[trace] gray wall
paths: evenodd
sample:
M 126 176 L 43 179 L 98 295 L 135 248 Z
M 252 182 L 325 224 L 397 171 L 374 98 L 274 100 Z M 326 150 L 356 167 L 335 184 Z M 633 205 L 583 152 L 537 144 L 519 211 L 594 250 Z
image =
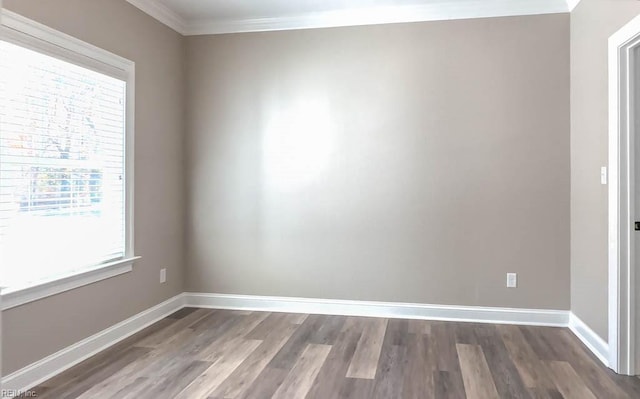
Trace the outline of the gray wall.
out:
M 196 37 L 187 38 L 187 112 L 189 201 L 187 291 L 533 308 L 569 309 L 569 175 L 569 14 Z M 519 288 L 505 289 L 506 272 L 519 273 Z
M 569 309 L 569 16 L 554 15 L 184 38 L 122 0 L 4 0 L 5 7 L 136 62 L 136 252 L 144 257 L 130 273 L 3 312 L 3 374 L 8 374 L 114 324 L 186 289 L 194 291 L 557 309 Z M 519 289 L 504 289 L 505 272 L 519 272 Z M 188 170 L 183 169 L 184 100 L 189 106 L 186 111 Z M 188 281 L 183 287 L 184 233 L 189 243 Z M 185 184 L 189 184 L 191 212 L 184 232 Z M 184 43 L 187 42 L 188 96 L 184 92 Z M 158 284 L 159 268 L 168 267 L 168 284 Z
M 152 306 L 182 291 L 183 237 L 184 203 L 183 162 L 184 90 L 183 45 L 181 36 L 122 0 L 89 1 L 85 0 L 4 0 L 4 7 L 136 62 L 136 127 L 135 202 L 136 253 L 143 257 L 134 267 L 133 272 L 9 310 L 2 313 L 3 322 L 3 374 L 7 374 L 42 358 Z M 159 270 L 166 266 L 168 283 L 159 285 Z
M 571 305 L 572 311 L 604 339 L 608 339 L 608 269 L 607 250 L 608 242 L 607 187 L 600 184 L 600 167 L 608 165 L 608 38 L 634 17 L 640 13 L 640 3 L 636 0 L 582 0 L 571 15 Z

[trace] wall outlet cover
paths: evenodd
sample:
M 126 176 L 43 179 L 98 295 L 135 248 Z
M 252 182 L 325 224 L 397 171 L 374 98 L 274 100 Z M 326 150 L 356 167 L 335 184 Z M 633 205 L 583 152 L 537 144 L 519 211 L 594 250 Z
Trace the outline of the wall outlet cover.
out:
M 507 287 L 510 288 L 516 288 L 517 286 L 517 274 L 515 273 L 507 273 Z
M 164 268 L 160 270 L 160 283 L 165 283 L 166 281 L 166 268 Z

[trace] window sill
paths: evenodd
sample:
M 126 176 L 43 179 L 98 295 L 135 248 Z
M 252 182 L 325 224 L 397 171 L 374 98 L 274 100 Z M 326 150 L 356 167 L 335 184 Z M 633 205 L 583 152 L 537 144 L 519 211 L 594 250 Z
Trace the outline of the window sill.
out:
M 134 262 L 141 257 L 130 257 L 68 275 L 48 281 L 40 282 L 30 286 L 11 288 L 2 288 L 0 291 L 2 310 L 6 310 L 31 302 L 74 289 L 122 274 L 132 271 Z

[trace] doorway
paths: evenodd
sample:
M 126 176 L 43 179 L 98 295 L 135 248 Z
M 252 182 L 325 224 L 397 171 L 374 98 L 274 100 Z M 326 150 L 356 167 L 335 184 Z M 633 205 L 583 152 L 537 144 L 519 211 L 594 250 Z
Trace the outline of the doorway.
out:
M 634 223 L 640 221 L 640 16 L 638 16 L 609 39 L 609 181 L 609 366 L 619 374 L 634 375 L 640 372 L 640 352 L 635 348 L 640 348 L 640 328 L 636 328 L 636 320 L 640 321 L 637 313 L 640 309 L 640 224 Z

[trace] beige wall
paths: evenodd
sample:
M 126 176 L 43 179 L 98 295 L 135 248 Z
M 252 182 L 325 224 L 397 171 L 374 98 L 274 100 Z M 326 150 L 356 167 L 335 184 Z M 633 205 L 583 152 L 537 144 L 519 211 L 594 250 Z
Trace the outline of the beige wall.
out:
M 136 136 L 135 195 L 136 253 L 143 258 L 135 264 L 133 272 L 3 312 L 3 347 L 2 356 L 3 374 L 7 374 L 40 359 L 156 304 L 182 291 L 184 190 L 183 175 L 183 49 L 181 36 L 122 0 L 4 0 L 4 7 L 136 62 Z M 168 283 L 159 285 L 159 270 L 162 266 L 167 268 Z
M 191 210 L 185 237 L 190 246 L 187 290 L 212 292 L 557 309 L 569 309 L 569 16 L 554 15 L 184 38 L 122 0 L 4 0 L 5 7 L 136 62 L 136 252 L 143 257 L 131 273 L 3 312 L 3 374 L 8 374 L 181 292 L 184 251 L 183 217 L 185 184 L 189 184 Z M 186 108 L 188 169 L 185 183 L 183 165 L 184 99 Z M 504 288 L 505 272 L 519 272 L 519 289 Z M 184 96 L 183 44 L 187 42 L 188 96 Z M 168 267 L 168 284 L 158 284 L 159 268 Z
M 187 291 L 534 308 L 569 309 L 569 14 L 196 37 L 187 38 L 187 109 L 189 201 Z M 505 289 L 506 272 L 518 272 L 519 288 Z
M 571 306 L 574 313 L 584 321 L 605 340 L 608 336 L 608 283 L 607 244 L 608 240 L 607 187 L 600 184 L 600 167 L 608 164 L 608 38 L 634 17 L 640 13 L 640 3 L 636 0 L 582 0 L 571 16 Z

